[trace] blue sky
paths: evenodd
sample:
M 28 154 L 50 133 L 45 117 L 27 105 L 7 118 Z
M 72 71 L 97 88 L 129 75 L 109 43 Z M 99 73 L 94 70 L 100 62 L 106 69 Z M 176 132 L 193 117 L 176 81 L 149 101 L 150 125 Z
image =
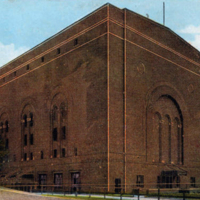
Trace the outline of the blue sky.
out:
M 0 53 L 1 57 L 0 62 L 0 67 L 16 57 L 33 47 L 50 37 L 71 24 L 80 19 L 94 10 L 108 2 L 120 8 L 127 8 L 144 16 L 148 14 L 150 19 L 162 24 L 163 20 L 163 2 L 165 2 L 165 8 L 166 16 L 165 25 L 171 29 L 200 51 L 200 0 L 0 0 Z

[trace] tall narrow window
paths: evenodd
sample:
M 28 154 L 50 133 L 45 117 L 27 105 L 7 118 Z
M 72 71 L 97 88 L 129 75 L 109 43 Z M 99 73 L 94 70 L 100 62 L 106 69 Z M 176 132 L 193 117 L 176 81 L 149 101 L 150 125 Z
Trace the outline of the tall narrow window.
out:
M 27 117 L 26 113 L 23 117 L 24 123 L 24 127 L 27 127 Z
M 30 123 L 29 121 L 31 128 L 33 125 L 33 113 L 30 113 Z
M 1 129 L 1 133 L 5 132 L 2 130 L 4 130 L 3 126 L 3 122 L 2 121 L 0 125 Z
M 33 160 L 33 153 L 31 151 L 30 156 L 30 160 Z
M 169 162 L 170 164 L 171 162 L 171 120 L 169 116 L 170 115 L 166 115 L 168 128 L 168 152 L 169 156 L 168 154 Z
M 74 41 L 74 45 L 75 47 L 78 43 L 78 41 L 77 37 Z
M 66 139 L 66 130 L 64 125 L 61 130 L 62 139 Z
M 56 158 L 57 156 L 57 149 L 54 149 L 53 153 L 53 157 Z
M 181 164 L 181 129 L 180 120 L 177 118 L 175 119 L 176 123 L 176 128 L 177 134 L 176 132 L 177 138 L 177 163 L 180 164 Z
M 65 148 L 62 148 L 62 157 L 65 157 Z
M 157 122 L 156 126 L 156 130 L 158 135 L 158 148 L 159 162 L 162 162 L 162 119 L 160 113 L 157 112 L 156 115 L 156 124 Z
M 9 124 L 7 120 L 5 123 L 6 128 L 5 126 L 5 132 L 8 132 L 9 130 Z
M 41 62 L 44 62 L 44 57 L 45 56 L 41 57 Z
M 27 159 L 27 153 L 24 153 L 24 161 L 28 160 Z
M 27 135 L 24 135 L 24 146 L 27 146 Z
M 60 48 L 57 49 L 57 54 L 60 54 L 61 52 Z
M 30 136 L 30 145 L 33 145 L 34 143 L 34 137 L 32 133 Z
M 53 141 L 57 141 L 57 128 L 54 128 L 53 131 Z
M 41 151 L 41 159 L 45 158 L 44 157 L 43 151 Z
M 74 151 L 75 156 L 77 156 L 77 148 L 75 146 Z
M 30 68 L 29 64 L 28 66 L 27 64 L 26 69 L 29 70 Z

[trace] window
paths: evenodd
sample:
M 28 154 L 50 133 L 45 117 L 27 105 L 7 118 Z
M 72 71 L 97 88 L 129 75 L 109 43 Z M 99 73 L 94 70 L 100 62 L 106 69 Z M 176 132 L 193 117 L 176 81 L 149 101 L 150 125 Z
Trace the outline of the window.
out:
M 137 187 L 144 187 L 144 176 L 142 175 L 137 175 L 137 179 L 136 184 Z
M 120 178 L 116 178 L 115 181 L 115 193 L 120 193 L 121 191 L 121 179 Z
M 9 140 L 7 139 L 6 138 L 5 149 L 8 149 L 9 147 Z
M 74 151 L 75 156 L 77 156 L 77 148 L 75 146 Z
M 47 185 L 47 174 L 39 174 L 39 185 Z
M 77 37 L 74 41 L 74 45 L 75 47 L 78 43 L 78 41 Z
M 24 127 L 27 127 L 27 115 L 24 115 L 23 119 L 24 121 Z
M 28 66 L 27 64 L 26 69 L 29 70 L 30 68 L 29 64 Z
M 32 133 L 30 136 L 30 145 L 33 145 L 34 143 L 34 138 Z
M 16 76 L 16 71 L 12 74 L 15 76 Z
M 62 148 L 62 157 L 65 157 L 65 148 Z
M 41 159 L 43 159 L 44 158 L 43 151 L 41 151 Z
M 28 160 L 27 159 L 27 153 L 24 153 L 24 161 Z
M 61 52 L 60 48 L 57 49 L 57 54 L 60 54 Z
M 3 123 L 2 121 L 0 125 L 1 129 L 1 133 L 3 133 Z
M 196 183 L 195 177 L 190 177 L 190 179 L 191 187 L 195 187 L 195 181 Z
M 45 56 L 41 57 L 41 62 L 44 62 L 44 57 Z
M 180 176 L 177 176 L 177 181 L 176 179 L 177 187 L 180 187 Z
M 5 76 L 3 79 L 3 82 L 5 82 Z
M 24 135 L 24 146 L 27 146 L 27 135 Z
M 66 129 L 64 125 L 61 129 L 61 131 L 62 139 L 66 139 Z
M 53 153 L 53 157 L 56 158 L 57 156 L 57 149 L 54 149 Z
M 33 160 L 33 153 L 31 151 L 30 156 L 30 160 Z
M 53 131 L 53 141 L 57 141 L 57 128 L 54 128 Z
M 54 184 L 57 186 L 61 186 L 63 183 L 63 174 L 61 173 L 55 173 L 54 176 Z
M 30 113 L 30 122 L 29 123 L 31 128 L 33 125 L 33 115 L 34 114 Z
M 9 124 L 7 120 L 5 123 L 6 128 L 5 126 L 5 132 L 8 132 L 9 130 Z

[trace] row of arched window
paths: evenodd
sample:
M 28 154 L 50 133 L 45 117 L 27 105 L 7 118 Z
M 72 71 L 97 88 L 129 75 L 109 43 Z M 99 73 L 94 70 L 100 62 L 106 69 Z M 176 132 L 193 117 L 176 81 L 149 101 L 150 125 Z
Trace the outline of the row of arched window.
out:
M 178 164 L 182 164 L 182 147 L 183 149 L 182 142 L 182 123 L 180 119 L 181 118 L 175 117 L 173 120 L 167 113 L 163 118 L 159 112 L 157 112 L 156 111 L 154 121 L 155 119 L 155 132 L 157 133 L 158 137 L 158 141 L 159 143 L 158 148 L 159 162 L 165 162 L 172 163 L 174 162 Z M 172 155 L 177 158 L 175 159 L 177 160 L 172 159 Z

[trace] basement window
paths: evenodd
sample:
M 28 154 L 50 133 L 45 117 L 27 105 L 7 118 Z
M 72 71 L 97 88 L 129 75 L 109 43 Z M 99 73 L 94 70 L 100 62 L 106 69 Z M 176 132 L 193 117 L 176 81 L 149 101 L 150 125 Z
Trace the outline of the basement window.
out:
M 139 187 L 144 187 L 144 176 L 142 175 L 137 175 L 136 186 Z
M 196 183 L 195 177 L 190 177 L 190 179 L 191 187 L 195 187 L 195 183 Z

